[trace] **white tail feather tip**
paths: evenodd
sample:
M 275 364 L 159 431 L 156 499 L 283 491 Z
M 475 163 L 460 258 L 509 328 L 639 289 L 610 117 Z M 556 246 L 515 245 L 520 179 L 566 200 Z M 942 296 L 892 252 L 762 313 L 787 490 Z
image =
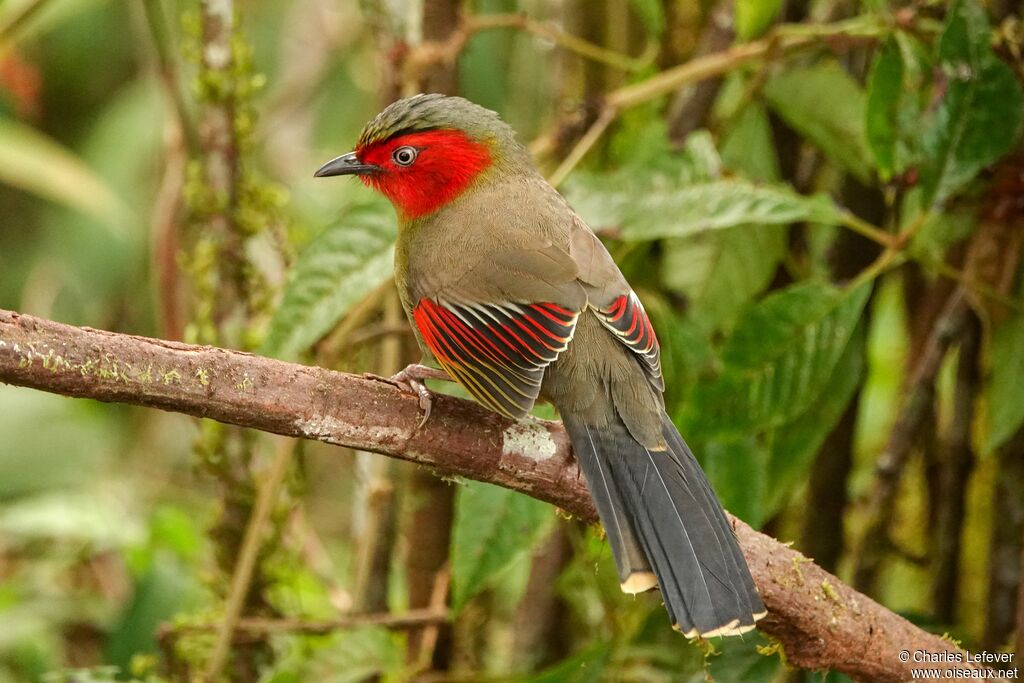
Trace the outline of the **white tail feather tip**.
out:
M 630 594 L 638 594 L 652 589 L 658 586 L 656 576 L 650 572 L 632 572 L 620 585 L 621 590 L 625 593 Z
M 686 638 L 691 639 L 700 637 L 705 639 L 724 636 L 735 636 L 744 634 L 753 630 L 756 626 L 753 624 L 740 625 L 739 619 L 735 619 L 730 622 L 722 626 L 701 633 L 696 627 L 684 632 L 680 629 L 678 625 L 673 625 L 674 629 L 681 632 Z M 766 611 L 752 616 L 755 622 L 766 615 Z

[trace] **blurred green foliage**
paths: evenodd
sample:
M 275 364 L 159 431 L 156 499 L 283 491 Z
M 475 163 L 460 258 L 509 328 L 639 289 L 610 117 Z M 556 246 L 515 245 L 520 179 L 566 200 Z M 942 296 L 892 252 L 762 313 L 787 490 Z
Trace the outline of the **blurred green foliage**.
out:
M 605 241 L 650 311 L 663 347 L 668 409 L 699 457 L 727 509 L 804 549 L 823 540 L 801 535 L 812 501 L 809 480 L 850 407 L 856 408 L 849 471 L 829 485 L 848 504 L 840 513 L 838 575 L 850 577 L 876 463 L 903 402 L 905 385 L 934 321 L 922 312 L 955 278 L 966 286 L 982 328 L 983 376 L 968 431 L 975 471 L 962 520 L 961 589 L 953 618 L 942 617 L 928 588 L 935 546 L 928 532 L 938 505 L 927 444 L 947 439 L 960 386 L 951 352 L 937 386 L 935 411 L 905 472 L 891 533 L 896 545 L 873 595 L 934 629 L 989 648 L 987 579 L 996 470 L 1024 426 L 1024 307 L 1020 275 L 1022 214 L 1002 206 L 1024 189 L 999 179 L 1021 172 L 1021 45 L 1011 39 L 1020 17 L 987 15 L 981 3 L 812 3 L 803 17 L 789 3 L 736 0 L 732 41 L 772 40 L 775 23 L 861 17 L 872 38 L 853 40 L 841 28 L 812 48 L 726 69 L 697 125 L 670 143 L 668 97 L 623 112 L 562 188 L 569 200 Z M 165 17 L 175 73 L 163 71 L 143 4 L 79 0 L 8 0 L 0 5 L 0 306 L 70 323 L 159 337 L 168 334 L 167 302 L 185 312 L 187 333 L 206 339 L 222 289 L 204 278 L 224 254 L 189 222 L 219 208 L 189 161 L 167 77 L 192 118 L 212 93 L 197 77 L 197 4 L 184 0 L 145 0 Z M 220 540 L 208 534 L 223 499 L 216 481 L 195 472 L 198 431 L 182 416 L 102 405 L 0 386 L 0 681 L 178 680 L 208 656 L 227 581 L 214 562 Z M 236 127 L 245 130 L 246 273 L 261 282 L 244 343 L 269 355 L 357 371 L 381 371 L 391 337 L 407 356 L 415 347 L 386 311 L 395 225 L 390 208 L 358 183 L 314 183 L 312 170 L 348 148 L 389 92 L 387 80 L 419 38 L 420 2 L 237 2 L 238 50 L 247 63 Z M 456 482 L 449 563 L 454 627 L 446 637 L 451 675 L 481 681 L 777 681 L 788 675 L 776 647 L 762 636 L 689 648 L 670 630 L 656 595 L 623 596 L 601 531 L 561 519 L 547 505 L 484 484 Z M 601 93 L 645 79 L 695 53 L 714 5 L 690 0 L 611 1 L 477 0 L 463 5 L 464 14 L 518 13 L 627 55 L 642 66 L 632 71 L 595 65 L 539 36 L 512 28 L 474 33 L 455 66 L 459 92 L 505 115 L 551 171 L 590 124 Z M 257 585 L 272 616 L 318 621 L 347 614 L 356 577 L 364 482 L 346 453 L 312 444 L 300 459 L 276 516 Z M 425 663 L 409 656 L 407 632 L 365 625 L 321 635 L 281 632 L 265 638 L 260 681 L 406 680 Z M 402 528 L 390 560 L 387 606 L 398 612 L 409 606 L 402 544 L 426 530 Z M 520 615 L 556 620 L 560 638 L 529 654 L 516 649 Z M 542 591 L 532 583 L 554 538 L 569 550 Z M 187 635 L 157 637 L 161 623 Z M 259 440 L 256 471 L 269 449 Z M 825 672 L 805 680 L 842 680 Z M 409 524 L 406 501 L 397 525 Z

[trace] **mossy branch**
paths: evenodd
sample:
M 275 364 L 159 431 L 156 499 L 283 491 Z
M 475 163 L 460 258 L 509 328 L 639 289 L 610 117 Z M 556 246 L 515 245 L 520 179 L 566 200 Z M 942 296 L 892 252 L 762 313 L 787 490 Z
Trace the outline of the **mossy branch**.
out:
M 386 381 L 289 363 L 240 352 L 69 326 L 0 309 L 0 382 L 71 396 L 158 408 L 297 438 L 313 439 L 423 464 L 444 472 L 504 486 L 550 503 L 586 520 L 597 517 L 560 423 L 539 421 L 513 422 L 465 400 L 437 395 L 430 420 L 420 429 L 418 399 Z M 908 680 L 915 661 L 901 662 L 901 651 L 935 653 L 955 651 L 954 643 L 926 632 L 848 586 L 793 549 L 731 518 L 769 615 L 758 625 L 782 644 L 788 662 L 804 668 L 839 670 L 859 680 L 896 681 Z M 929 668 L 965 670 L 969 664 L 927 663 Z

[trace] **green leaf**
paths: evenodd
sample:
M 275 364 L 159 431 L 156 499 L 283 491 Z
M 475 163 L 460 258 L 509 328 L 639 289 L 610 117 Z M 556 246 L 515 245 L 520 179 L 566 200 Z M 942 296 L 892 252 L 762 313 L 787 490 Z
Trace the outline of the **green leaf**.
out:
M 50 31 L 94 5 L 100 4 L 102 0 L 0 0 L 0 49 L 5 49 L 10 45 L 28 42 Z
M 451 557 L 454 611 L 461 610 L 469 600 L 491 584 L 508 566 L 525 557 L 548 530 L 554 519 L 551 507 L 547 504 L 504 488 L 478 482 L 469 482 L 459 488 L 456 499 L 456 512 L 451 545 Z
M 761 183 L 776 182 L 780 176 L 779 164 L 772 136 L 770 123 L 765 107 L 757 101 L 744 107 L 722 139 L 721 150 L 722 161 L 727 167 L 740 173 L 746 178 Z
M 75 155 L 54 141 L 30 127 L 9 119 L 0 118 L 0 181 L 82 212 L 97 219 L 112 232 L 120 234 L 131 212 L 111 188 Z
M 809 408 L 828 382 L 856 326 L 871 288 L 870 282 L 852 289 L 839 290 L 824 284 L 805 281 L 772 294 L 751 308 L 740 321 L 724 348 L 722 372 L 716 379 L 699 384 L 690 403 L 699 414 L 699 420 L 690 420 L 701 433 L 741 433 L 772 428 L 793 420 Z
M 604 671 L 609 662 L 612 650 L 610 644 L 598 642 L 543 671 L 533 675 L 520 679 L 520 683 L 598 683 L 605 680 Z
M 735 24 L 737 37 L 742 41 L 748 41 L 758 37 L 769 28 L 777 16 L 782 5 L 782 0 L 737 0 L 735 7 Z
M 789 125 L 815 145 L 835 163 L 866 184 L 870 181 L 871 158 L 864 132 L 865 110 L 865 95 L 858 84 L 837 62 L 829 60 L 806 66 L 792 68 L 769 80 L 762 91 L 768 103 Z
M 879 51 L 876 57 L 868 79 L 865 124 L 867 142 L 873 154 L 882 179 L 890 179 L 896 169 L 896 147 L 898 140 L 898 119 L 903 90 L 903 63 L 899 48 L 894 39 L 890 39 Z
M 722 171 L 722 160 L 716 147 L 714 139 L 710 132 L 705 129 L 699 129 L 690 133 L 686 138 L 681 152 L 675 155 L 679 160 L 681 168 L 680 179 L 688 184 L 720 178 Z
M 864 374 L 865 364 L 865 333 L 863 325 L 859 325 L 819 395 L 806 411 L 791 421 L 778 427 L 773 434 L 768 466 L 766 470 L 768 498 L 766 502 L 766 516 L 770 516 L 780 509 L 800 483 L 806 480 L 808 469 L 828 435 L 839 422 Z
M 994 55 L 990 46 L 990 30 L 984 11 L 974 1 L 962 0 L 950 8 L 939 46 L 939 64 L 942 76 L 937 88 L 940 100 L 932 116 L 928 118 L 921 135 L 926 162 L 921 171 L 926 205 L 941 204 L 974 178 L 980 170 L 1013 148 L 1021 126 L 1024 95 L 1012 69 Z
M 778 642 L 767 639 L 760 631 L 741 638 L 724 638 L 715 643 L 716 655 L 706 659 L 707 670 L 692 678 L 690 683 L 704 682 L 708 680 L 723 682 L 732 681 L 741 681 L 745 683 L 770 683 L 780 679 L 780 673 L 786 668 L 780 656 L 765 653 L 776 646 Z M 821 683 L 821 674 L 815 674 L 811 679 L 817 683 Z
M 650 240 L 691 235 L 706 231 L 737 227 L 753 223 L 764 225 L 781 225 L 802 221 L 834 223 L 839 220 L 838 210 L 828 197 L 821 195 L 806 197 L 781 186 L 763 186 L 736 179 L 711 181 L 687 186 L 669 186 L 665 178 L 638 192 L 636 187 L 624 188 L 606 180 L 589 182 L 584 192 L 578 186 L 570 199 L 587 222 L 593 227 L 618 226 L 627 240 Z
M 997 328 L 993 334 L 991 346 L 991 366 L 993 370 L 988 389 L 988 431 L 987 448 L 992 451 L 1005 443 L 1024 423 L 1024 375 L 1024 314 L 1016 313 Z
M 838 211 L 829 198 L 823 195 L 808 197 L 800 195 L 783 186 L 762 186 L 740 180 L 721 180 L 682 188 L 672 193 L 634 197 L 632 204 L 623 208 L 621 225 L 626 239 L 645 240 L 683 236 L 706 231 L 737 227 L 748 224 L 783 225 L 802 221 L 832 223 L 839 221 Z
M 142 522 L 133 518 L 123 501 L 112 499 L 99 499 L 84 492 L 55 492 L 28 497 L 4 506 L 0 513 L 0 531 L 5 538 L 28 542 L 34 539 L 50 542 L 59 541 L 71 541 L 88 544 L 100 549 L 123 547 L 140 539 L 143 534 Z
M 765 519 L 765 508 L 764 501 L 766 492 L 768 451 L 755 436 L 745 435 L 732 438 L 721 438 L 711 439 L 701 444 L 702 463 L 709 479 L 723 506 L 755 528 L 759 527 Z
M 666 23 L 664 9 L 660 0 L 630 0 L 630 5 L 651 37 L 656 38 L 660 37 L 664 31 Z
M 666 142 L 666 127 L 663 121 L 636 120 L 627 116 L 624 128 L 613 137 L 610 145 L 613 156 L 622 160 L 621 165 L 610 171 L 574 173 L 567 181 L 563 193 L 584 217 L 600 217 L 593 225 L 608 225 L 603 212 L 609 207 L 615 207 L 640 194 L 654 190 L 659 192 L 714 179 L 720 176 L 722 164 L 710 133 L 705 130 L 694 131 L 686 139 L 682 150 L 677 152 L 669 149 Z
M 105 655 L 105 661 L 118 665 L 124 671 L 130 670 L 132 656 L 142 653 L 156 653 L 158 649 L 156 635 L 161 624 L 171 621 L 175 615 L 198 603 L 202 591 L 193 574 L 167 553 L 158 554 L 158 561 L 154 562 L 150 570 L 135 583 L 134 590 L 118 622 L 114 623 L 108 634 Z
M 640 107 L 625 113 L 621 126 L 609 142 L 609 153 L 614 170 L 597 172 L 578 172 L 568 180 L 567 192 L 571 192 L 580 185 L 581 195 L 589 183 L 621 189 L 632 188 L 642 191 L 653 186 L 666 187 L 691 184 L 720 177 L 722 164 L 712 136 L 705 128 L 689 133 L 681 150 L 672 150 L 667 143 L 667 126 L 662 118 L 650 119 L 655 114 Z
M 357 683 L 380 676 L 389 681 L 388 674 L 396 674 L 405 668 L 403 641 L 399 635 L 381 627 L 372 626 L 346 630 L 329 636 L 329 647 L 321 646 L 322 652 L 309 652 L 310 648 L 301 648 L 293 655 L 298 662 L 299 679 L 307 681 L 322 681 L 326 683 Z
M 976 210 L 951 209 L 943 212 L 931 212 L 926 216 L 919 232 L 913 237 L 909 250 L 912 256 L 942 263 L 949 248 L 970 236 L 978 225 L 978 214 Z M 909 205 L 910 201 L 904 201 L 905 207 Z M 904 215 L 914 215 L 908 211 Z
M 748 225 L 731 230 L 702 233 L 685 238 L 667 240 L 663 245 L 662 278 L 665 286 L 686 296 L 690 305 L 690 317 L 706 329 L 729 328 L 736 316 L 769 283 L 784 252 L 785 244 L 785 233 L 772 226 Z
M 21 499 L 43 501 L 36 494 L 53 491 L 59 500 L 54 503 L 56 510 L 73 504 L 68 489 L 89 487 L 116 461 L 117 453 L 127 447 L 123 434 L 118 428 L 119 418 L 111 412 L 98 415 L 88 402 L 70 402 L 57 395 L 40 392 L 26 392 L 4 387 L 0 389 L 0 433 L 5 435 L 0 454 L 0 502 Z M 70 515 L 70 521 L 86 524 L 102 511 L 96 506 L 85 504 L 87 515 L 74 510 Z M 119 509 L 106 522 L 128 513 Z M 61 458 L 41 457 L 46 453 L 61 453 Z M 4 508 L 4 518 L 12 508 Z M 106 529 L 100 521 L 98 530 Z M 131 526 L 126 522 L 123 528 Z
M 261 349 L 262 354 L 286 358 L 295 357 L 331 330 L 353 306 L 391 277 L 393 272 L 393 244 L 396 234 L 396 224 L 391 210 L 384 201 L 356 206 L 338 222 L 328 227 L 309 244 L 294 267 L 280 304 L 271 321 L 267 337 Z
M 881 178 L 886 181 L 920 162 L 920 130 L 928 89 L 925 74 L 931 72 L 930 61 L 921 44 L 907 33 L 896 32 L 877 53 L 868 78 L 865 117 L 865 134 Z
M 662 371 L 668 382 L 665 395 L 666 409 L 669 415 L 676 415 L 686 387 L 691 387 L 713 362 L 714 354 L 709 336 L 697 325 L 675 310 L 665 298 L 652 291 L 641 291 L 639 294 L 650 317 L 661 345 Z

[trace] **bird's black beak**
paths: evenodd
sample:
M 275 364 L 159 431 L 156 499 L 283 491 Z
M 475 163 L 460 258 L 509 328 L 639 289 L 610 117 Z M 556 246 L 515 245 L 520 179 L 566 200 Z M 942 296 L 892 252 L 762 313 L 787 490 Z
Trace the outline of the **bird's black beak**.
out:
M 361 163 L 357 157 L 356 152 L 351 152 L 331 160 L 323 165 L 314 173 L 314 177 L 322 177 L 346 175 L 366 175 L 375 174 L 381 170 L 377 165 Z

